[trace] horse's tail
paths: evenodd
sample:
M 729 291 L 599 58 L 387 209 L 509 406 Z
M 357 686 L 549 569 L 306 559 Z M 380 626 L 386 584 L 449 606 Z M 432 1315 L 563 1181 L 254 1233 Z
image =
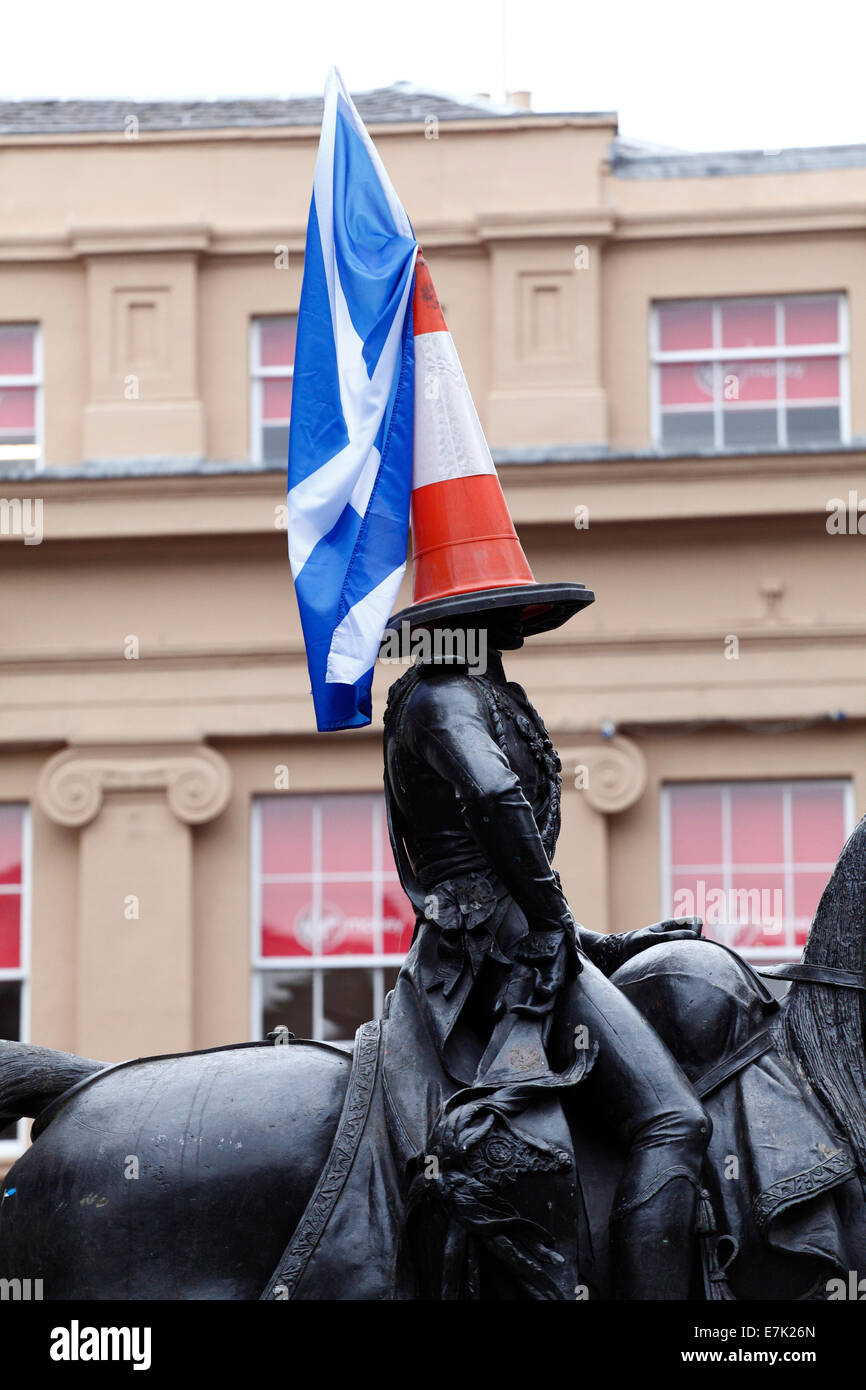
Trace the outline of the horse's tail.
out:
M 74 1085 L 104 1068 L 107 1064 L 60 1051 L 14 1041 L 0 1040 L 0 1128 L 25 1117 L 34 1118 L 50 1103 Z

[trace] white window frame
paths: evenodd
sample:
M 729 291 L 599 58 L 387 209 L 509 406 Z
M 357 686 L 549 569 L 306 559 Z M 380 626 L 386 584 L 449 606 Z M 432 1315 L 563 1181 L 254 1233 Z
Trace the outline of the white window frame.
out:
M 21 833 L 22 860 L 21 864 L 20 955 L 18 968 L 0 968 L 0 981 L 20 981 L 19 1028 L 19 1040 L 25 1042 L 30 1040 L 31 1016 L 31 936 L 32 914 L 32 823 L 29 805 L 18 802 L 0 802 L 5 808 L 17 808 L 22 812 Z M 30 1122 L 22 1119 L 18 1124 L 17 1138 L 0 1140 L 0 1161 L 19 1156 L 24 1150 Z M 0 894 L 11 896 L 19 891 L 19 885 L 0 884 Z
M 831 357 L 839 361 L 840 444 L 851 443 L 850 342 L 849 308 L 846 294 L 837 290 L 805 294 L 736 296 L 719 298 L 678 299 L 656 300 L 651 303 L 649 332 L 650 340 L 650 406 L 652 443 L 655 448 L 666 449 L 662 439 L 661 370 L 664 365 L 706 362 L 713 365 L 714 387 L 712 404 L 704 407 L 688 403 L 665 407 L 664 414 L 685 413 L 704 413 L 713 417 L 713 451 L 735 453 L 743 446 L 724 445 L 721 369 L 725 362 L 772 360 L 778 361 L 776 390 L 777 438 L 771 448 L 788 448 L 784 362 L 801 358 Z M 837 300 L 839 336 L 837 343 L 785 346 L 784 341 L 784 305 L 793 301 L 800 303 L 829 299 Z M 663 351 L 660 346 L 660 310 L 672 304 L 711 308 L 713 347 L 705 349 Z M 722 346 L 722 309 L 740 304 L 775 306 L 777 344 L 771 346 L 747 348 L 726 348 Z M 738 409 L 742 411 L 768 409 L 770 402 L 739 402 Z M 797 399 L 796 407 L 827 405 L 826 400 Z
M 35 387 L 34 414 L 34 443 L 30 445 L 4 445 L 2 432 L 0 435 L 0 463 L 16 461 L 32 461 L 35 471 L 40 471 L 45 467 L 44 446 L 44 397 L 43 338 L 41 324 L 28 321 L 2 321 L 0 328 L 12 328 L 29 329 L 33 330 L 33 372 L 29 374 L 0 374 L 0 393 L 4 388 Z
M 791 801 L 792 791 L 802 789 L 817 790 L 830 788 L 842 790 L 846 838 L 853 832 L 856 820 L 853 780 L 844 777 L 818 778 L 705 779 L 699 782 L 675 781 L 664 783 L 661 789 L 660 848 L 661 858 L 662 918 L 673 917 L 673 878 L 678 874 L 721 876 L 723 890 L 727 896 L 731 892 L 733 871 L 741 876 L 750 872 L 784 873 L 784 895 L 786 907 L 784 926 L 785 943 L 780 946 L 735 948 L 748 960 L 766 964 L 799 960 L 803 947 L 795 943 L 795 932 L 803 923 L 793 916 L 794 869 L 804 872 L 826 872 L 828 880 L 836 865 L 822 862 L 795 863 L 793 857 Z M 781 789 L 783 793 L 783 864 L 732 864 L 730 855 L 731 835 L 730 800 L 731 790 L 739 787 Z M 720 865 L 673 864 L 672 859 L 671 807 L 673 791 L 683 787 L 720 789 L 722 796 L 722 861 Z M 735 944 L 735 934 L 743 924 L 723 923 L 715 928 L 724 944 Z
M 293 379 L 294 363 L 289 366 L 261 367 L 261 324 L 269 320 L 297 318 L 297 314 L 287 312 L 253 316 L 250 325 L 249 352 L 250 399 L 250 461 L 260 464 L 264 462 L 263 437 L 264 418 L 263 407 L 264 382 L 269 379 Z M 270 424 L 289 424 L 285 421 L 269 421 Z
M 405 953 L 390 953 L 382 950 L 384 888 L 386 883 L 383 856 L 386 835 L 383 830 L 381 811 L 382 793 L 366 791 L 344 791 L 332 793 L 289 793 L 255 796 L 252 802 L 250 856 L 250 908 L 252 976 L 251 1001 L 251 1038 L 261 1037 L 264 1001 L 264 977 L 269 973 L 293 972 L 312 975 L 313 1038 L 337 1046 L 352 1047 L 353 1039 L 323 1038 L 324 972 L 342 969 L 364 969 L 372 972 L 372 1018 L 381 1017 L 385 999 L 384 970 L 399 969 L 405 961 Z M 261 955 L 262 887 L 267 884 L 300 883 L 311 884 L 314 911 L 321 911 L 324 886 L 330 883 L 349 882 L 368 882 L 373 885 L 374 951 L 369 953 L 267 957 Z M 281 800 L 292 794 L 312 802 L 312 829 L 313 863 L 311 873 L 262 874 L 262 813 L 265 802 Z M 373 868 L 369 871 L 323 872 L 320 867 L 322 818 L 328 801 L 333 796 L 359 796 L 369 800 L 372 829 Z

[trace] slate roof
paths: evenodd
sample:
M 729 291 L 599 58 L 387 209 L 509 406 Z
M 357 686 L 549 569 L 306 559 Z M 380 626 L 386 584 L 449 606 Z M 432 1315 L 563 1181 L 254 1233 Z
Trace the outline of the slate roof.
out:
M 283 98 L 235 98 L 210 101 L 198 100 L 137 101 L 125 100 L 88 100 L 0 101 L 0 134 L 18 135 L 55 133 L 120 132 L 131 115 L 137 116 L 140 131 L 193 130 L 298 126 L 317 127 L 321 120 L 323 103 L 321 95 Z M 405 82 L 397 83 L 352 95 L 364 123 L 397 122 L 422 122 L 431 115 L 442 121 L 537 116 L 522 106 L 495 102 L 481 97 L 460 98 Z
M 312 95 L 281 98 L 244 97 L 214 100 L 40 100 L 0 101 L 0 136 L 122 132 L 130 116 L 136 116 L 141 131 L 221 130 L 239 128 L 319 127 L 322 113 L 322 97 Z M 617 136 L 610 145 L 610 165 L 614 177 L 633 179 L 703 178 L 866 167 L 866 144 L 763 150 L 692 152 Z M 352 95 L 366 124 L 419 122 L 435 115 L 440 121 L 518 119 L 563 115 L 616 122 L 615 112 L 535 112 L 511 103 L 499 103 L 480 96 L 460 97 L 403 81 Z
M 725 177 L 849 168 L 866 166 L 866 144 L 788 148 L 772 150 L 742 150 L 707 152 L 689 152 L 617 137 L 611 144 L 610 162 L 615 177 L 637 179 L 695 178 Z

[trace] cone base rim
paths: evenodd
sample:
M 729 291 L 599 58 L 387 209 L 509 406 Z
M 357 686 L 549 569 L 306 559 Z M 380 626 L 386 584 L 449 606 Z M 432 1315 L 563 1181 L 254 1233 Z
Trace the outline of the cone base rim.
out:
M 410 628 L 425 627 L 440 621 L 452 620 L 467 614 L 519 607 L 524 609 L 523 633 L 526 637 L 557 628 L 595 600 L 595 593 L 580 582 L 566 582 L 521 584 L 468 592 L 415 603 L 397 612 L 390 618 L 383 634 L 400 631 L 403 621 L 409 621 Z M 544 611 L 537 613 L 527 612 L 541 605 Z

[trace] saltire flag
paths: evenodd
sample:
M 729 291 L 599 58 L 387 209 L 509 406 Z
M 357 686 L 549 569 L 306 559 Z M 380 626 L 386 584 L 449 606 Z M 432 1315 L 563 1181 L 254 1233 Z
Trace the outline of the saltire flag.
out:
M 414 392 L 412 297 L 417 244 L 408 218 L 336 68 L 326 82 L 323 119 L 307 233 L 293 381 L 288 470 L 288 543 L 305 642 L 318 731 L 342 729 L 370 723 L 373 672 L 382 633 L 392 611 L 406 562 L 412 475 Z

